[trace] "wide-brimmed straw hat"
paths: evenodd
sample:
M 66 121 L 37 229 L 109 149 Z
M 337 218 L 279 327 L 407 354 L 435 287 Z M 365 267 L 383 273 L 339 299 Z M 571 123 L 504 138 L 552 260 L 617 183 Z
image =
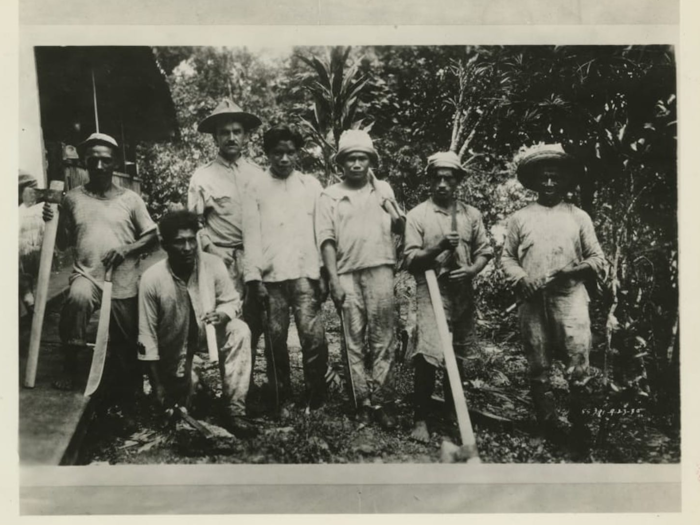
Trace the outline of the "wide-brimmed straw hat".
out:
M 86 149 L 91 146 L 98 145 L 105 145 L 110 147 L 117 151 L 119 150 L 119 146 L 116 140 L 112 137 L 106 134 L 102 133 L 93 133 L 84 141 L 77 146 L 77 150 L 80 156 L 83 157 Z
M 564 173 L 568 178 L 569 185 L 574 185 L 578 182 L 582 172 L 582 167 L 573 156 L 565 152 L 561 144 L 545 144 L 534 146 L 517 155 L 515 161 L 517 178 L 525 188 L 534 190 L 534 177 L 538 172 L 537 168 L 546 163 L 554 163 L 559 164 L 567 168 Z
M 218 122 L 229 120 L 241 122 L 248 131 L 255 129 L 262 124 L 261 120 L 253 114 L 245 111 L 239 106 L 229 99 L 223 99 L 210 115 L 209 115 L 200 122 L 197 128 L 199 132 L 208 133 L 215 133 Z
M 458 155 L 455 152 L 449 151 L 439 152 L 432 155 L 428 158 L 428 163 L 425 169 L 425 173 L 429 175 L 433 171 L 439 168 L 446 168 L 454 170 L 458 176 L 462 177 L 466 176 L 467 172 L 460 163 Z
M 370 156 L 375 166 L 378 165 L 378 154 L 373 145 L 373 141 L 367 132 L 362 130 L 345 130 L 342 134 L 339 140 L 339 144 L 338 151 L 335 156 L 335 162 L 339 164 L 347 154 L 354 152 L 360 152 L 365 153 Z

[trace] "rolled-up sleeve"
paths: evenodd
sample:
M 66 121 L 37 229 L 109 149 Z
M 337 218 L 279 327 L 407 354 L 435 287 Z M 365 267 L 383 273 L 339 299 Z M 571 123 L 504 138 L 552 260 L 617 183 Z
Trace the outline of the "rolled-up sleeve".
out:
M 475 210 L 474 223 L 472 234 L 470 250 L 472 255 L 472 259 L 473 259 L 479 256 L 489 259 L 493 256 L 493 249 L 488 238 L 481 213 Z
M 138 359 L 142 361 L 158 361 L 160 358 L 158 344 L 158 339 L 157 330 L 159 306 L 158 305 L 157 284 L 145 277 L 140 283 L 138 300 L 139 316 Z
M 211 198 L 200 181 L 202 172 L 196 171 L 190 180 L 187 196 L 187 206 L 188 210 L 200 216 L 203 216 Z
M 580 226 L 580 237 L 582 254 L 582 259 L 581 264 L 587 264 L 595 273 L 598 280 L 605 280 L 607 273 L 607 263 L 602 249 L 598 241 L 591 218 L 587 213 L 581 211 L 579 220 Z
M 336 233 L 334 217 L 335 200 L 326 193 L 322 193 L 318 200 L 315 217 L 315 228 L 317 245 L 320 250 L 324 242 L 330 240 L 336 242 Z
M 424 240 L 423 235 L 423 230 L 417 217 L 417 213 L 408 213 L 407 218 L 405 232 L 404 257 L 404 266 L 406 270 L 409 270 L 417 253 L 423 249 Z
M 258 196 L 255 183 L 251 183 L 247 188 L 248 196 L 244 201 L 243 206 L 242 222 L 243 242 L 245 248 L 243 259 L 243 270 L 245 282 L 256 281 L 262 280 L 262 252 L 261 221 Z
M 211 259 L 207 262 L 210 262 L 211 273 L 214 278 L 215 309 L 219 312 L 224 313 L 231 319 L 235 319 L 239 317 L 241 312 L 241 299 L 232 282 L 224 263 L 219 259 Z
M 156 230 L 157 227 L 147 210 L 145 203 L 138 195 L 134 195 L 134 200 L 132 214 L 132 219 L 136 228 L 137 234 L 139 238 L 151 232 Z
M 313 206 L 314 228 L 314 241 L 317 249 L 318 255 L 319 267 L 322 268 L 324 264 L 320 249 L 320 244 L 318 243 L 318 239 L 316 231 L 315 223 L 319 208 L 319 203 L 320 197 L 323 191 L 323 188 L 320 182 L 314 177 L 309 177 L 309 180 L 311 180 L 312 189 L 313 193 Z
M 523 278 L 527 276 L 527 274 L 520 264 L 518 257 L 518 249 L 520 242 L 520 229 L 516 217 L 511 217 L 508 223 L 508 228 L 501 258 L 501 266 L 506 276 L 508 281 L 511 285 L 515 285 Z

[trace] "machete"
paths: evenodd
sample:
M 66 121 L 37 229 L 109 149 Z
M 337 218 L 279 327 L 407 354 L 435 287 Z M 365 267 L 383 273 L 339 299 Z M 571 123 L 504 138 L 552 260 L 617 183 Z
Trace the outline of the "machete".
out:
M 92 363 L 84 396 L 87 397 L 95 393 L 100 384 L 106 359 L 109 336 L 109 330 L 111 313 L 112 277 L 112 268 L 110 267 L 105 274 L 96 341 L 93 353 Z
M 207 276 L 204 263 L 203 252 L 199 238 L 197 238 L 197 251 L 198 279 L 199 293 L 202 306 L 202 311 L 204 315 L 214 308 L 214 302 L 211 297 L 210 290 L 207 285 Z M 209 359 L 212 364 L 218 362 L 218 347 L 215 326 L 209 323 L 204 324 Z
M 206 314 L 210 308 L 214 308 L 215 304 L 206 285 L 206 274 L 202 255 L 203 251 L 201 240 L 201 231 L 197 236 L 198 277 L 200 299 L 202 304 L 203 314 Z M 218 349 L 215 326 L 205 323 L 205 329 L 209 360 L 215 364 L 218 360 Z M 205 197 L 202 189 L 200 189 L 200 198 L 197 200 L 195 212 L 200 219 L 204 217 L 205 211 L 204 207 Z

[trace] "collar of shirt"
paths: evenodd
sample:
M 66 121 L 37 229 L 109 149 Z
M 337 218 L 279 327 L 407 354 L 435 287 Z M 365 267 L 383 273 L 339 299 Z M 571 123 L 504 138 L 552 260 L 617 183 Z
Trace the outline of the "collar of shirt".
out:
M 217 154 L 215 161 L 216 162 L 222 165 L 227 168 L 232 170 L 240 167 L 239 165 L 242 159 L 240 156 L 236 161 L 230 162 L 229 162 L 220 155 L 222 154 Z
M 370 194 L 376 191 L 372 184 L 368 181 L 363 187 L 356 189 L 349 189 L 342 186 L 342 182 L 337 188 L 338 192 L 338 200 L 348 199 L 351 202 L 363 197 L 366 194 Z
M 199 261 L 198 258 L 195 258 L 195 262 L 191 273 L 189 278 L 187 282 L 186 282 L 175 273 L 172 267 L 169 258 L 166 261 L 166 267 L 176 283 L 180 284 L 186 287 L 186 288 L 193 284 L 193 280 L 197 274 Z
M 431 196 L 430 201 L 432 208 L 435 212 L 443 213 L 443 215 L 450 216 L 452 210 L 446 209 L 441 207 L 433 201 Z M 459 214 L 463 212 L 465 208 L 465 206 L 462 202 L 458 200 L 454 200 L 454 204 L 456 208 L 456 213 Z
M 280 182 L 280 183 L 294 180 L 301 179 L 301 174 L 298 170 L 294 169 L 287 178 L 283 178 L 277 177 L 272 171 L 269 166 L 265 171 L 271 180 Z

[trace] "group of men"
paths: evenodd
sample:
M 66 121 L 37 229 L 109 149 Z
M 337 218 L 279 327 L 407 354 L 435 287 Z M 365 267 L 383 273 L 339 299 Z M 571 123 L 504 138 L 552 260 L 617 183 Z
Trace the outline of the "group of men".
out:
M 67 193 L 61 206 L 58 246 L 76 246 L 75 269 L 61 318 L 60 333 L 66 354 L 66 379 L 55 386 L 72 389 L 76 383 L 75 354 L 84 346 L 87 321 L 100 302 L 100 289 L 107 269 L 112 269 L 113 298 L 107 390 L 128 401 L 136 392 L 145 362 L 157 402 L 164 407 L 190 404 L 200 382 L 195 352 L 204 347 L 205 323 L 215 326 L 224 405 L 223 423 L 238 436 L 253 436 L 257 429 L 246 413 L 258 340 L 264 332 L 268 392 L 274 392 L 277 415 L 288 413 L 293 395 L 287 339 L 291 308 L 300 338 L 304 381 L 303 404 L 312 411 L 322 406 L 327 396 L 325 379 L 329 359 L 321 307 L 329 294 L 344 322 L 345 344 L 358 421 L 394 430 L 397 418 L 392 409 L 396 325 L 393 282 L 397 258 L 394 235 L 405 235 L 405 268 L 416 277 L 417 341 L 409 358 L 414 366 L 415 425 L 411 437 L 427 443 L 430 406 L 437 371 L 445 365 L 424 272 L 435 270 L 456 356 L 465 357 L 472 351 L 475 311 L 473 281 L 494 255 L 479 210 L 454 198 L 457 188 L 467 173 L 454 152 L 440 152 L 429 157 L 425 172 L 432 195 L 406 215 L 400 210 L 390 185 L 373 175 L 380 158 L 368 133 L 351 129 L 341 135 L 335 160 L 342 172 L 342 181 L 324 189 L 315 177 L 298 171 L 295 164 L 305 141 L 295 130 L 282 126 L 266 130 L 262 139 L 270 167 L 264 171 L 243 156 L 252 133 L 262 121 L 226 99 L 198 125 L 199 132 L 211 134 L 219 150 L 216 158 L 196 171 L 190 181 L 186 209 L 167 213 L 156 227 L 139 195 L 111 183 L 118 145 L 110 136 L 95 133 L 79 147 L 89 174 L 90 182 Z M 557 145 L 535 148 L 518 163 L 518 177 L 525 187 L 538 191 L 539 199 L 511 217 L 502 258 L 503 269 L 519 295 L 522 337 L 530 362 L 533 397 L 541 427 L 556 434 L 560 427 L 549 390 L 548 373 L 553 357 L 560 354 L 570 361 L 572 385 L 578 385 L 586 374 L 591 338 L 585 281 L 602 275 L 605 261 L 588 215 L 563 199 L 579 177 L 578 164 Z M 139 282 L 138 255 L 156 245 L 158 233 L 167 257 L 144 272 Z M 572 407 L 581 400 L 572 386 Z M 50 208 L 45 207 L 44 219 L 52 219 Z

